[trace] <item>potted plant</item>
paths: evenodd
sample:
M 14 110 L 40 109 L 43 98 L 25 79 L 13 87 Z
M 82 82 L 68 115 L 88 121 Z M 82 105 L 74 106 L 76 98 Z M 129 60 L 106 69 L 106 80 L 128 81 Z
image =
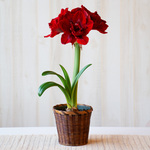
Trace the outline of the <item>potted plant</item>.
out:
M 62 104 L 54 106 L 53 109 L 56 121 L 56 123 L 59 139 L 59 143 L 63 145 L 69 145 L 74 146 L 87 144 L 88 140 L 89 127 L 90 123 L 90 119 L 92 111 L 92 107 L 87 105 L 79 105 L 77 102 L 77 98 L 78 80 L 82 74 L 91 64 L 86 65 L 83 69 L 80 70 L 80 54 L 82 46 L 87 44 L 89 40 L 87 34 L 92 30 L 97 30 L 101 33 L 105 34 L 108 26 L 105 21 L 101 19 L 97 12 L 92 13 L 86 8 L 82 5 L 79 9 L 79 7 L 75 8 L 70 11 L 66 8 L 67 9 L 61 9 L 61 13 L 48 24 L 51 30 L 51 33 L 44 37 L 53 37 L 59 33 L 63 33 L 61 37 L 61 43 L 64 44 L 71 43 L 75 47 L 74 64 L 72 84 L 68 74 L 65 68 L 61 64 L 60 67 L 64 75 L 63 76 L 53 71 L 46 71 L 42 73 L 42 76 L 49 75 L 55 75 L 62 81 L 62 85 L 52 81 L 44 83 L 39 87 L 38 95 L 41 96 L 45 90 L 51 87 L 56 86 L 62 91 L 66 98 L 66 104 Z

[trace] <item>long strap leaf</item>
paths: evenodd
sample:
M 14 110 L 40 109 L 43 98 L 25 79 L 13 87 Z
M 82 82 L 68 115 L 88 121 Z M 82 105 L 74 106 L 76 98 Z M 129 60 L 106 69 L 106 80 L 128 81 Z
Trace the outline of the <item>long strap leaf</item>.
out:
M 51 87 L 55 86 L 59 87 L 59 88 L 64 94 L 66 98 L 68 104 L 69 103 L 70 105 L 70 97 L 66 89 L 59 84 L 58 84 L 54 82 L 45 82 L 47 83 L 44 83 L 39 87 L 38 91 L 38 95 L 41 96 L 45 90 Z
M 59 76 L 59 78 L 63 84 L 66 90 L 70 93 L 71 89 L 68 84 L 67 81 L 68 80 L 66 80 L 59 74 L 53 71 L 46 71 L 42 73 L 42 76 L 51 75 L 56 75 L 58 78 Z
M 65 79 L 60 75 L 57 73 L 53 71 L 46 71 L 42 73 L 42 76 L 50 75 L 54 75 L 58 76 L 60 80 L 61 80 L 63 84 L 65 83 Z
M 76 76 L 74 80 L 71 88 L 72 90 L 71 99 L 72 97 L 75 89 L 76 83 L 77 85 L 78 80 L 82 74 L 88 67 L 92 65 L 93 64 L 89 64 L 85 66 Z
M 64 76 L 66 80 L 69 91 L 70 95 L 71 93 L 71 84 L 69 76 L 65 68 L 61 65 L 60 66 L 63 72 Z

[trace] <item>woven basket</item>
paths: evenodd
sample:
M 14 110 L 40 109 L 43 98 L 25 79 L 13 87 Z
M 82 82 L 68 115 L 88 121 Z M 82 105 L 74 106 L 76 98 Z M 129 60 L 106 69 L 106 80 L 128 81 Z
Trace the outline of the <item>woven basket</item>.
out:
M 53 107 L 53 109 L 55 117 L 57 129 L 59 141 L 60 144 L 70 146 L 75 146 L 84 145 L 88 143 L 88 137 L 89 131 L 90 119 L 92 111 L 93 110 L 91 106 L 85 105 L 78 105 L 78 109 L 80 106 L 81 108 L 86 106 L 87 110 L 80 110 L 80 109 L 74 112 L 74 111 L 69 112 L 64 110 L 68 107 L 67 106 L 66 104 L 60 104 L 62 105 L 57 105 Z

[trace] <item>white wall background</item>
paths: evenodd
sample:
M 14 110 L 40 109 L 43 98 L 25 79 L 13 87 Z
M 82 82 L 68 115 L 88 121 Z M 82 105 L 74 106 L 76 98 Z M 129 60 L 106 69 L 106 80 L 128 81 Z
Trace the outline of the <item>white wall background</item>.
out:
M 85 46 L 83 46 L 81 57 L 81 68 L 89 63 L 93 64 L 83 75 L 79 81 L 78 103 L 83 103 L 91 105 L 94 109 L 91 120 L 91 126 L 150 126 L 150 27 L 150 0 L 87 0 L 9 0 L 0 0 L 0 127 L 23 126 L 51 126 L 55 125 L 52 106 L 59 103 L 65 103 L 65 97 L 58 88 L 51 88 L 44 93 L 42 97 L 38 97 L 37 92 L 39 85 L 45 81 L 52 80 L 59 81 L 55 76 L 42 77 L 41 73 L 46 70 L 53 70 L 60 73 L 59 63 L 66 67 L 72 77 L 74 52 L 71 45 L 72 44 L 62 45 L 60 41 L 61 34 L 51 39 L 42 37 L 50 33 L 48 22 L 59 14 L 61 8 L 69 7 L 70 10 L 82 4 L 92 11 L 97 11 L 104 20 L 106 20 L 109 26 L 107 35 L 100 34 L 94 30 L 89 34 L 90 42 Z

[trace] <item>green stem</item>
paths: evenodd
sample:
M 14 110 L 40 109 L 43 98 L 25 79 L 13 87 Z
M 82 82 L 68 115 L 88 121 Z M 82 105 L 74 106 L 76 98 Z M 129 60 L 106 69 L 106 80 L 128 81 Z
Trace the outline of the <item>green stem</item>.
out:
M 77 42 L 74 44 L 75 48 L 74 63 L 73 78 L 73 82 L 76 76 L 79 72 L 80 66 L 80 47 L 78 43 Z M 77 84 L 74 91 L 73 99 L 72 103 L 73 107 L 76 107 L 77 109 L 77 96 L 78 82 Z

